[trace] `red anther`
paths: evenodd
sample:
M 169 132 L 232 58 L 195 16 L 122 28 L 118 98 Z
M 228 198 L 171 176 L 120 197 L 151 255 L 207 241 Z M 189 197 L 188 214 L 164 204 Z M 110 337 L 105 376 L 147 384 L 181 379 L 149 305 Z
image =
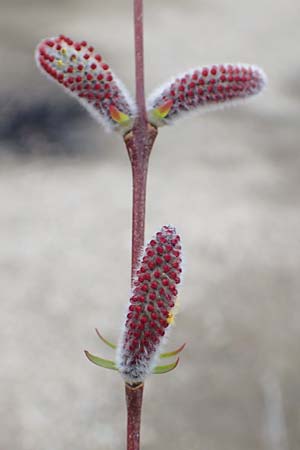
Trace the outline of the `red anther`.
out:
M 151 316 L 151 317 L 153 320 L 157 320 L 158 317 L 156 313 L 152 313 Z
M 77 67 L 78 71 L 82 71 L 84 68 L 85 67 L 81 64 L 77 64 L 79 65 Z
M 166 265 L 163 266 L 163 271 L 164 273 L 168 273 L 170 269 L 170 266 Z
M 163 254 L 164 252 L 164 250 L 162 246 L 158 246 L 157 249 L 156 248 L 158 254 Z
M 174 287 L 176 286 L 170 286 L 169 289 L 175 297 L 176 295 L 177 297 L 178 292 L 176 288 Z
M 53 47 L 54 46 L 54 42 L 50 40 L 48 40 L 47 42 L 46 40 L 46 45 L 50 47 Z
M 145 316 L 142 316 L 140 319 L 141 323 L 145 324 L 148 320 L 149 319 Z
M 110 82 L 114 79 L 113 78 L 111 74 L 107 76 L 106 80 L 109 82 Z
M 81 45 L 79 44 L 75 44 L 75 47 L 74 47 L 76 51 L 79 51 L 77 52 L 81 51 Z
M 87 60 L 90 58 L 90 55 L 87 53 L 83 55 L 83 58 Z
M 74 67 L 70 66 L 67 68 L 67 72 L 69 73 L 73 73 L 73 68 Z
M 202 76 L 207 77 L 208 75 L 208 69 L 207 68 L 203 68 L 202 71 Z
M 163 288 L 160 288 L 159 290 L 159 294 L 162 298 L 163 296 L 164 298 L 165 292 Z
M 99 83 L 97 83 L 94 85 L 94 89 L 96 90 L 100 90 L 101 86 Z
M 163 286 L 168 286 L 169 284 L 169 280 L 166 278 L 165 277 L 162 281 Z
M 153 247 L 157 246 L 156 245 L 156 241 L 155 240 L 151 240 L 150 242 L 150 246 Z
M 92 70 L 95 70 L 97 67 L 98 66 L 94 63 L 92 63 L 90 67 L 91 67 Z
M 149 289 L 147 284 L 144 284 L 141 288 L 142 291 L 144 292 L 148 292 Z
M 133 313 L 128 313 L 127 316 L 128 319 L 131 319 L 133 317 Z
M 156 278 L 160 278 L 161 274 L 159 271 L 155 271 L 154 273 L 154 277 Z
M 129 307 L 129 311 L 134 311 L 135 310 L 135 306 L 134 305 L 130 305 Z
M 149 269 L 151 269 L 151 270 L 155 267 L 155 263 L 153 261 L 149 261 L 148 264 Z
M 163 262 L 162 258 L 161 257 L 157 257 L 156 260 L 155 259 L 157 265 L 161 265 Z
M 185 87 L 182 85 L 180 85 L 178 89 L 178 90 L 182 92 L 185 91 Z
M 198 73 L 196 72 L 192 75 L 192 79 L 196 81 L 198 78 Z
M 147 307 L 147 311 L 152 312 L 154 311 L 154 309 L 153 305 L 149 304 Z
M 147 249 L 147 256 L 151 257 L 155 255 L 153 254 L 155 254 L 153 250 L 149 249 L 148 251 Z
M 97 78 L 99 81 L 103 80 L 103 75 L 101 74 L 100 73 L 97 77 Z
M 160 308 L 164 306 L 164 302 L 161 300 L 160 299 L 157 303 L 158 307 Z
M 217 73 L 217 67 L 216 66 L 212 66 L 211 71 L 210 69 L 210 73 L 213 75 L 216 75 Z
M 169 254 L 165 254 L 167 255 L 164 255 L 164 259 L 167 263 L 168 262 L 171 260 L 171 256 Z
M 102 69 L 104 70 L 108 70 L 109 69 L 109 65 L 105 63 L 102 64 Z
M 151 275 L 148 273 L 147 272 L 144 276 L 144 278 L 145 280 L 150 282 L 151 280 Z
M 95 58 L 98 62 L 101 62 L 102 58 L 99 54 L 97 54 L 96 53 Z
M 94 51 L 94 47 L 90 46 L 91 47 L 88 47 L 89 52 L 93 52 Z
M 150 321 L 149 324 L 150 327 L 152 328 L 156 328 L 156 323 L 154 321 Z M 155 338 L 153 335 L 153 342 Z
M 80 43 L 82 47 L 86 47 L 87 46 L 87 42 L 83 40 L 84 41 L 80 41 L 82 42 Z

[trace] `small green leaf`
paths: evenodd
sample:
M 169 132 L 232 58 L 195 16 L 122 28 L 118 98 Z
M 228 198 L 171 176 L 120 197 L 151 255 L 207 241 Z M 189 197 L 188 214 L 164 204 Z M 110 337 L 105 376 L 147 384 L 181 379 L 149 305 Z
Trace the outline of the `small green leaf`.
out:
M 181 352 L 184 348 L 186 344 L 185 342 L 184 344 L 177 349 L 173 351 L 160 354 L 160 358 L 168 358 L 174 356 L 175 356 Z
M 95 364 L 104 368 L 115 370 L 118 370 L 116 366 L 115 362 L 98 357 L 92 354 L 85 350 L 85 354 L 89 360 Z
M 178 364 L 179 360 L 179 358 L 177 358 L 177 360 L 173 363 L 166 365 L 161 366 L 157 366 L 153 369 L 152 373 L 155 374 L 161 374 L 166 373 L 174 369 L 175 369 Z
M 97 328 L 95 330 L 98 336 L 105 344 L 113 349 L 116 349 L 117 346 L 111 342 L 109 341 L 101 335 Z

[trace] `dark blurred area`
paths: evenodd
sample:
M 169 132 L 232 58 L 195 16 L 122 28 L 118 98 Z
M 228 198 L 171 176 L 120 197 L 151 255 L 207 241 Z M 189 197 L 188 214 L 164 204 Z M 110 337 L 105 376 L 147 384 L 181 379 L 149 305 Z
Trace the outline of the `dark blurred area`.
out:
M 74 132 L 80 123 L 87 120 L 87 115 L 81 106 L 74 101 L 65 101 L 58 96 L 54 100 L 50 97 L 45 97 L 33 102 L 28 99 L 15 98 L 7 93 L 2 95 L 0 99 L 0 134 L 1 148 L 16 155 L 25 156 L 46 156 L 69 156 L 76 155 L 82 148 L 83 141 L 78 139 L 78 135 L 74 136 Z

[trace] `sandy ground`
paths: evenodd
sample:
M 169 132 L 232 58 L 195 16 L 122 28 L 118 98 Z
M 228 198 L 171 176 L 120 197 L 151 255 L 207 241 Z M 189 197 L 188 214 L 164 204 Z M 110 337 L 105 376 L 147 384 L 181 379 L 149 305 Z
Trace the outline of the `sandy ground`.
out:
M 181 310 L 167 348 L 187 342 L 187 347 L 175 372 L 162 376 L 153 376 L 146 384 L 142 436 L 143 450 L 300 450 L 300 306 L 299 302 L 300 232 L 300 143 L 299 120 L 300 115 L 299 0 L 257 0 L 246 2 L 211 0 L 145 1 L 147 92 L 170 76 L 187 68 L 206 63 L 244 61 L 262 66 L 269 76 L 270 86 L 264 95 L 234 109 L 192 118 L 160 132 L 151 162 L 148 191 L 147 239 L 164 223 L 174 223 L 182 236 L 185 256 L 185 277 L 181 293 Z M 43 139 L 32 141 L 33 155 L 17 156 L 12 141 L 0 141 L 0 281 L 1 289 L 0 450 L 124 450 L 125 412 L 122 382 L 118 374 L 96 368 L 85 360 L 83 348 L 105 357 L 114 355 L 100 344 L 93 330 L 97 325 L 108 338 L 117 340 L 129 292 L 130 226 L 131 179 L 127 158 L 120 137 L 106 134 L 84 113 L 73 125 L 61 123 L 61 146 L 75 144 L 75 155 L 51 155 L 51 145 Z M 53 102 L 53 110 L 64 94 L 40 75 L 34 66 L 32 56 L 35 45 L 42 37 L 63 32 L 75 37 L 88 39 L 104 53 L 118 74 L 132 90 L 134 74 L 130 1 L 54 1 L 0 0 L 1 95 L 16 103 L 33 105 L 45 98 Z M 73 99 L 64 98 L 68 107 L 74 105 Z

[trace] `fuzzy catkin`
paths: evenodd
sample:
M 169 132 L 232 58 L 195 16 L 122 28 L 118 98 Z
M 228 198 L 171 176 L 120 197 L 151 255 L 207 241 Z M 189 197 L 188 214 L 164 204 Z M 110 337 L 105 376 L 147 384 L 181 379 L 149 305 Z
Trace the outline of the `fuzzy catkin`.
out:
M 177 294 L 177 286 L 181 280 L 181 253 L 180 238 L 176 233 L 175 227 L 165 225 L 146 246 L 137 270 L 123 333 L 118 348 L 118 356 L 117 363 L 119 370 L 126 382 L 133 383 L 142 382 L 151 371 L 154 365 L 166 332 L 174 320 L 174 310 Z
M 136 109 L 135 104 L 120 81 L 116 77 L 108 65 L 103 59 L 101 55 L 95 52 L 94 47 L 88 45 L 86 41 L 76 42 L 63 35 L 56 37 L 44 39 L 38 46 L 36 50 L 36 62 L 41 71 L 57 82 L 70 94 L 76 97 L 80 102 L 91 114 L 94 118 L 102 123 L 107 130 L 115 130 L 119 131 L 121 127 L 123 132 L 131 128 Z M 129 117 L 121 126 L 119 122 L 113 119 L 112 109 Z
M 193 69 L 172 79 L 168 82 L 154 91 L 149 97 L 147 103 L 148 114 L 150 122 L 157 126 L 168 124 L 174 120 L 185 115 L 188 111 L 204 111 L 210 109 L 216 109 L 225 105 L 229 105 L 238 101 L 254 95 L 260 93 L 266 84 L 266 76 L 260 67 L 244 64 L 222 64 Z M 165 105 L 168 105 L 168 114 L 161 116 L 156 112 Z

